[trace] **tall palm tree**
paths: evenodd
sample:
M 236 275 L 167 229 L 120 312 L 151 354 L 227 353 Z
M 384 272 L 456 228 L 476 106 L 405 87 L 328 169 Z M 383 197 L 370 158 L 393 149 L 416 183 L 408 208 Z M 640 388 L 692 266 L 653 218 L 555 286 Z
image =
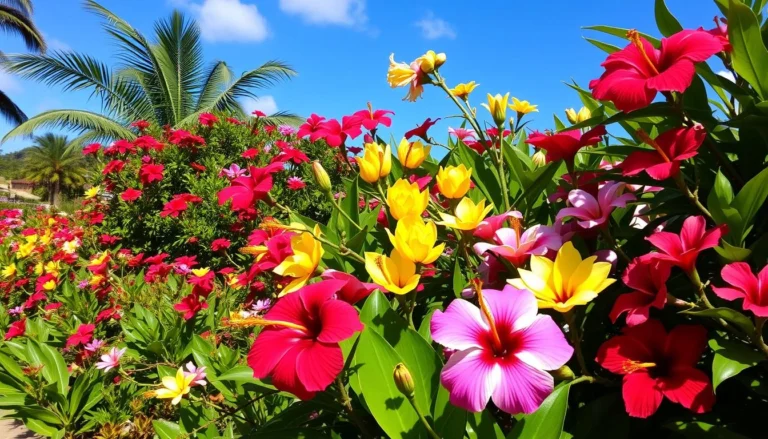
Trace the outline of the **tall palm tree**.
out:
M 195 122 L 200 113 L 218 110 L 242 116 L 246 114 L 237 100 L 244 97 L 257 97 L 254 90 L 269 87 L 296 74 L 289 66 L 279 61 L 270 61 L 237 77 L 224 61 L 218 61 L 206 68 L 204 64 L 199 26 L 175 10 L 168 19 L 155 22 L 154 41 L 148 39 L 128 23 L 93 0 L 86 0 L 85 7 L 103 19 L 106 32 L 117 43 L 119 64 L 113 68 L 89 56 L 73 52 L 57 51 L 48 55 L 17 54 L 8 57 L 5 68 L 26 78 L 39 80 L 49 85 L 61 85 L 67 90 L 89 90 L 102 101 L 102 113 L 74 109 L 46 111 L 30 119 L 7 134 L 3 140 L 32 133 L 42 127 L 60 127 L 84 133 L 78 140 L 106 140 L 118 138 L 132 139 L 135 135 L 128 128 L 130 122 L 143 119 L 162 126 L 181 127 Z M 286 112 L 273 115 L 276 121 L 292 121 L 293 116 Z
M 74 188 L 81 187 L 88 179 L 88 168 L 78 143 L 72 142 L 65 136 L 48 133 L 34 138 L 34 143 L 28 150 L 22 165 L 22 175 L 29 180 L 47 185 L 50 205 L 55 205 L 58 201 L 58 195 L 64 187 Z
M 46 49 L 46 45 L 41 33 L 34 24 L 31 17 L 33 9 L 31 0 L 0 0 L 0 29 L 6 33 L 15 34 L 21 37 L 24 41 L 27 48 L 33 51 L 44 53 Z M 27 120 L 27 117 L 21 109 L 0 89 L 0 114 L 9 122 L 17 125 Z M 0 50 L 0 61 L 6 58 L 3 52 Z

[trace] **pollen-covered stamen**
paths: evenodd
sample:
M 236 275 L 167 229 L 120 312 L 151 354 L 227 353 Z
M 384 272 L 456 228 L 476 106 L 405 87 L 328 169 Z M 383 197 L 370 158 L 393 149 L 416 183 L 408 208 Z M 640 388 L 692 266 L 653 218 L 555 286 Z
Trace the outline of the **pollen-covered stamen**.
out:
M 233 313 L 227 321 L 223 322 L 224 326 L 241 328 L 262 326 L 260 327 L 272 326 L 281 327 L 298 330 L 307 333 L 309 332 L 307 328 L 301 325 L 285 321 L 269 320 L 260 317 L 254 316 L 243 317 L 236 313 Z
M 369 102 L 367 102 L 367 106 L 370 114 L 371 119 L 375 118 L 374 117 L 374 113 L 372 108 L 372 104 Z
M 655 367 L 657 363 L 649 362 L 640 362 L 632 360 L 625 360 L 622 365 L 622 369 L 625 374 L 630 374 L 640 370 L 644 370 L 650 368 Z
M 492 344 L 493 351 L 497 354 L 503 354 L 504 350 L 497 329 L 494 318 L 482 293 L 482 281 L 476 278 L 471 281 L 472 286 L 476 293 L 480 307 L 489 325 L 491 334 Z
M 522 228 L 521 220 L 515 217 L 510 217 L 509 219 L 511 227 L 515 232 L 517 237 L 517 240 L 518 244 L 520 243 Z
M 641 139 L 645 143 L 653 147 L 661 156 L 665 162 L 670 163 L 671 161 L 668 156 L 665 152 L 656 141 L 649 136 L 644 130 L 640 129 L 636 133 Z
M 659 75 L 659 72 L 655 65 L 650 58 L 645 49 L 642 38 L 638 32 L 634 29 L 628 31 L 626 36 L 630 41 L 638 50 L 641 54 L 648 65 L 655 75 Z

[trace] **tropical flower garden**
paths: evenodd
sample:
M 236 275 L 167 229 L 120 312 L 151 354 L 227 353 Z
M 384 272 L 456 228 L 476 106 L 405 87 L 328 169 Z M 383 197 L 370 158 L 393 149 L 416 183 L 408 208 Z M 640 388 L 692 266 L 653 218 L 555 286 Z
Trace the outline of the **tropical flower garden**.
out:
M 658 32 L 595 26 L 588 29 L 615 42 L 587 40 L 606 54 L 602 75 L 585 86 L 567 84 L 583 108 L 569 110 L 546 131 L 528 130 L 537 105 L 477 85 L 483 78 L 449 84 L 442 75 L 451 69 L 450 55 L 429 51 L 406 63 L 395 53 L 380 66 L 388 84 L 416 106 L 422 94 L 443 94 L 455 104 L 455 115 L 437 114 L 413 130 L 382 138 L 395 113 L 364 103 L 339 120 L 313 114 L 298 124 L 280 123 L 262 113 L 243 116 L 220 106 L 196 111 L 184 128 L 147 119 L 132 120 L 115 139 L 86 145 L 81 152 L 100 169 L 74 216 L 43 210 L 2 209 L 0 343 L 0 409 L 38 435 L 57 438 L 234 438 L 238 437 L 423 438 L 524 438 L 671 437 L 764 438 L 761 417 L 768 408 L 764 328 L 768 313 L 768 139 L 768 54 L 762 2 L 715 1 L 724 16 L 713 28 L 683 29 L 662 0 L 655 3 Z M 458 115 L 446 136 L 433 128 L 437 118 Z

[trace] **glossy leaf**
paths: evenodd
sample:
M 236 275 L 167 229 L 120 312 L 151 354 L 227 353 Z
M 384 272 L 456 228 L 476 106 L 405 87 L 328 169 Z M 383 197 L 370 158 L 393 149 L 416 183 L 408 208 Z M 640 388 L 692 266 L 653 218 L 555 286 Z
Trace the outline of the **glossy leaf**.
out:
M 751 334 L 754 332 L 754 326 L 749 318 L 739 312 L 729 308 L 715 308 L 713 309 L 706 309 L 698 311 L 682 311 L 681 313 L 700 317 L 721 318 L 737 326 L 746 333 Z
M 719 385 L 724 381 L 738 374 L 744 370 L 754 366 L 764 359 L 763 355 L 744 344 L 719 338 L 714 338 L 709 341 L 709 346 L 714 352 L 714 356 L 712 364 L 712 371 L 713 387 L 716 393 Z
M 666 5 L 664 0 L 655 0 L 655 19 L 660 32 L 666 37 L 676 33 L 682 31 L 683 29 L 679 22 L 669 10 Z
M 177 439 L 181 436 L 182 432 L 181 427 L 177 424 L 169 421 L 163 420 L 153 420 L 152 423 L 156 433 L 160 439 Z
M 764 99 L 768 99 L 768 57 L 768 50 L 763 42 L 760 29 L 760 25 L 756 16 L 749 6 L 738 0 L 729 0 L 729 6 L 727 15 L 729 39 L 733 48 L 732 55 L 734 70 L 750 84 L 754 87 L 758 95 Z
M 568 399 L 570 387 L 570 383 L 564 383 L 555 389 L 542 403 L 537 411 L 520 419 L 519 419 L 507 437 L 509 439 L 559 439 L 563 432 L 563 428 L 568 405 Z
M 436 399 L 434 415 L 433 414 L 435 432 L 443 439 L 463 439 L 467 420 L 468 413 L 464 410 L 454 406 L 449 401 L 450 395 L 448 391 L 441 385 L 438 391 Z

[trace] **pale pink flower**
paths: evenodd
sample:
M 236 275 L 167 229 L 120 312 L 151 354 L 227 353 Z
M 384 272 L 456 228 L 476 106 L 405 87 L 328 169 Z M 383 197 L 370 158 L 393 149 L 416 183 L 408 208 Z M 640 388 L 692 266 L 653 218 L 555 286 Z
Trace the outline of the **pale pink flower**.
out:
M 119 368 L 119 362 L 121 358 L 124 354 L 127 348 L 119 349 L 113 347 L 108 353 L 101 356 L 101 361 L 96 363 L 96 368 L 103 370 L 106 372 L 113 368 Z
M 104 340 L 94 339 L 91 342 L 87 343 L 84 347 L 85 350 L 91 352 L 97 352 L 104 344 Z
M 464 139 L 475 140 L 477 136 L 476 132 L 472 129 L 458 128 L 448 127 L 448 131 L 450 135 L 454 135 L 458 140 L 465 141 Z
M 596 198 L 592 195 L 584 190 L 578 189 L 571 190 L 568 196 L 569 204 L 573 207 L 563 208 L 557 214 L 556 219 L 560 220 L 566 217 L 572 217 L 576 219 L 579 226 L 585 229 L 588 229 L 606 224 L 611 214 L 615 208 L 624 208 L 628 202 L 636 199 L 634 195 L 630 193 L 622 193 L 625 187 L 625 183 L 613 182 L 606 182 L 599 190 Z
M 258 299 L 252 306 L 252 310 L 257 314 L 262 315 L 267 312 L 271 308 L 272 304 L 271 300 L 267 298 L 263 299 Z
M 436 311 L 431 321 L 430 329 L 434 340 L 445 347 L 457 350 L 450 357 L 441 373 L 441 383 L 450 393 L 450 402 L 455 406 L 474 412 L 483 411 L 491 397 L 495 405 L 507 413 L 533 413 L 554 389 L 554 379 L 547 371 L 555 370 L 563 366 L 572 356 L 574 350 L 566 341 L 560 329 L 550 316 L 537 314 L 537 300 L 531 292 L 507 286 L 502 290 L 482 290 L 481 309 L 463 299 L 454 299 L 445 311 Z M 491 325 L 486 315 L 491 315 L 495 324 Z
M 234 179 L 242 176 L 246 178 L 248 173 L 247 169 L 240 168 L 238 164 L 233 164 L 228 168 L 224 168 L 220 171 L 219 176 L 225 176 L 229 179 Z
M 205 366 L 197 368 L 191 361 L 186 364 L 187 371 L 183 371 L 186 378 L 192 376 L 194 377 L 189 387 L 200 386 L 204 386 L 208 383 L 205 381 L 206 375 L 205 371 L 206 367 Z
M 486 254 L 489 252 L 510 262 L 514 266 L 519 267 L 527 261 L 530 255 L 544 256 L 550 251 L 558 251 L 563 243 L 559 233 L 549 226 L 535 225 L 522 232 L 519 222 L 515 222 L 512 228 L 500 228 L 493 234 L 493 243 L 480 242 L 474 245 L 475 252 L 486 259 L 494 256 Z
M 21 306 L 18 306 L 9 310 L 8 309 L 8 314 L 11 315 L 20 315 L 24 310 L 25 309 Z

